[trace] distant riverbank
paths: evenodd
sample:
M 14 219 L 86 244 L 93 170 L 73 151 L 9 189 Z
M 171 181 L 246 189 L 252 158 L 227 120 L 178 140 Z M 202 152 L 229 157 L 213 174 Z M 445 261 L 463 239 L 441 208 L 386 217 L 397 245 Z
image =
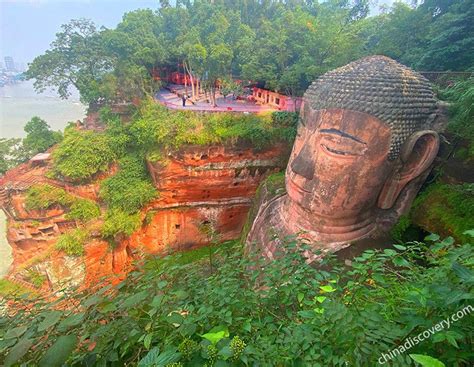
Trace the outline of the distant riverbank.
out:
M 5 138 L 17 138 L 24 137 L 25 133 L 23 129 L 24 125 L 34 116 L 38 116 L 46 121 L 50 125 L 53 130 L 63 130 L 69 121 L 76 121 L 85 117 L 86 107 L 79 100 L 79 96 L 76 90 L 68 100 L 62 100 L 53 90 L 47 90 L 43 93 L 37 94 L 33 87 L 33 81 L 24 81 L 16 84 L 0 87 L 0 137 Z

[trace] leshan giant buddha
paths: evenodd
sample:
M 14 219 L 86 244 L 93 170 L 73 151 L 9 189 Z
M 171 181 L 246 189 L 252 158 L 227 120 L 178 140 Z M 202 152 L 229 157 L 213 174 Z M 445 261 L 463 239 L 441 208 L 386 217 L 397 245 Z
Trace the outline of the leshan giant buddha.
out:
M 389 230 L 402 214 L 407 212 L 418 190 L 428 174 L 439 147 L 438 134 L 429 128 L 435 117 L 436 101 L 429 82 L 419 74 L 387 57 L 374 56 L 364 58 L 327 73 L 312 83 L 304 95 L 297 135 L 285 174 L 286 194 L 272 199 L 260 207 L 247 238 L 246 251 L 255 250 L 268 259 L 273 259 L 281 244 L 281 239 L 290 235 L 295 235 L 315 248 L 324 251 L 337 251 L 357 241 L 373 238 Z

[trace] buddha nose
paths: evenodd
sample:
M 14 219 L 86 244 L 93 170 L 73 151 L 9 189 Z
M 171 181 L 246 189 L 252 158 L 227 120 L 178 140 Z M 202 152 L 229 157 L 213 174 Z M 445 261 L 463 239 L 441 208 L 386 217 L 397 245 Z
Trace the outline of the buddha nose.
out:
M 309 180 L 312 180 L 314 176 L 314 165 L 311 159 L 311 154 L 309 146 L 305 146 L 300 152 L 294 160 L 292 161 L 291 166 L 292 171 L 297 174 L 300 175 Z

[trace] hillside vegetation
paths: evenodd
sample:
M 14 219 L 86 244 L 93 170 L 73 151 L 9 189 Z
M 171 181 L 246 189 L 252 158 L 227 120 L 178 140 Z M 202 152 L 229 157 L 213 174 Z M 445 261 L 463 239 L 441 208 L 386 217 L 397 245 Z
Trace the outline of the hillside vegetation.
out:
M 407 338 L 415 338 L 441 321 L 456 315 L 449 328 L 444 328 L 405 351 L 395 354 L 390 366 L 412 366 L 415 360 L 442 361 L 427 366 L 467 366 L 474 356 L 472 346 L 474 309 L 470 304 L 473 292 L 474 274 L 471 269 L 474 260 L 472 243 L 456 244 L 452 237 L 440 241 L 439 236 L 431 235 L 423 242 L 408 243 L 381 251 L 368 250 L 345 264 L 328 255 L 315 267 L 309 266 L 302 255 L 303 248 L 290 239 L 285 246 L 286 256 L 268 264 L 260 271 L 253 270 L 263 265 L 242 256 L 238 246 L 222 246 L 213 249 L 212 265 L 205 256 L 206 249 L 196 251 L 195 256 L 175 255 L 143 264 L 118 286 L 104 286 L 86 293 L 70 293 L 53 302 L 41 298 L 27 312 L 19 308 L 15 315 L 0 318 L 0 354 L 6 355 L 5 364 L 10 366 L 20 362 L 43 366 L 78 365 L 197 366 L 301 365 L 322 366 L 373 366 L 392 350 L 406 344 Z

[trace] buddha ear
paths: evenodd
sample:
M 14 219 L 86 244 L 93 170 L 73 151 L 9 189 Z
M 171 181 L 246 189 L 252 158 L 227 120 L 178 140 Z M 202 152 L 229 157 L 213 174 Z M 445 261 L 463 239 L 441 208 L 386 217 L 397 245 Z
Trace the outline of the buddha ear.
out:
M 435 131 L 429 130 L 423 130 L 415 133 L 409 137 L 402 147 L 400 153 L 398 166 L 386 182 L 379 197 L 378 206 L 382 209 L 387 209 L 392 208 L 400 193 L 407 184 L 428 170 L 431 166 L 438 152 L 439 146 L 439 136 Z

